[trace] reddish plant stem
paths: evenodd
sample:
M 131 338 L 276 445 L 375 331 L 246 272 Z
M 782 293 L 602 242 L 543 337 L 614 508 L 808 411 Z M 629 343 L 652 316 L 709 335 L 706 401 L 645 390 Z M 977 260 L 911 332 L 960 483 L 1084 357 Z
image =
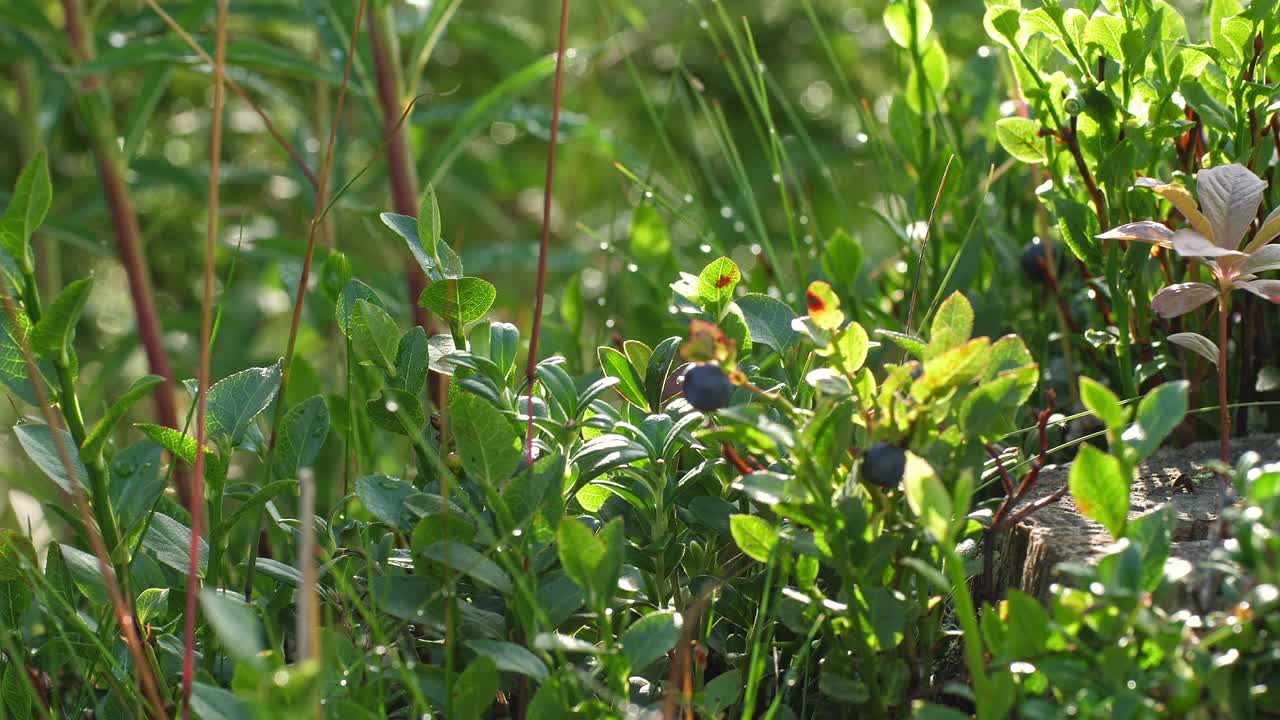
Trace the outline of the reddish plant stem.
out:
M 545 178 L 540 246 L 536 280 L 535 301 L 526 371 L 528 399 L 527 414 L 526 458 L 529 465 L 533 465 L 534 413 L 534 390 L 538 357 L 538 347 L 545 292 L 547 261 L 549 246 L 554 176 L 563 80 L 563 65 L 566 48 L 567 24 L 570 4 L 568 0 L 561 0 L 561 9 L 553 90 L 552 109 L 547 166 Z
M 399 68 L 392 52 L 393 40 L 374 7 L 370 5 L 368 29 L 374 65 L 375 86 L 382 115 L 384 141 L 391 187 L 392 205 L 395 212 L 417 218 L 419 192 L 417 172 L 407 133 L 401 127 L 407 112 L 401 110 Z M 428 310 L 417 304 L 429 280 L 415 263 L 408 263 L 405 273 L 408 298 L 415 324 L 431 332 L 431 316 Z M 447 394 L 447 378 L 431 370 L 428 385 L 432 406 L 442 410 Z
M 1221 430 L 1220 437 L 1220 458 L 1223 463 L 1230 463 L 1230 438 L 1231 426 L 1230 411 L 1228 405 L 1228 385 L 1227 348 L 1229 340 L 1229 325 L 1230 297 L 1228 292 L 1222 291 L 1219 298 L 1219 332 L 1218 355 L 1218 387 Z M 1224 474 L 1223 480 L 1227 483 L 1228 479 Z
M 93 119 L 86 118 L 97 167 L 110 213 L 120 261 L 125 269 L 139 335 L 151 372 L 167 379 L 153 390 L 158 418 L 163 425 L 175 429 L 181 429 L 172 385 L 173 375 L 163 341 L 163 335 L 154 302 L 148 267 L 142 251 L 137 214 L 124 175 L 124 164 L 114 144 L 116 133 L 111 127 L 94 127 Z M 61 0 L 67 36 L 76 60 L 82 64 L 94 59 L 94 50 L 79 0 Z M 191 504 L 190 478 L 185 470 L 179 469 L 174 474 L 176 488 L 181 502 L 189 508 Z M 82 90 L 87 93 L 97 88 L 97 77 L 89 76 L 82 81 Z M 99 124 L 109 124 L 110 118 L 104 113 L 97 120 Z
M 227 0 L 218 0 L 215 39 L 213 98 L 209 159 L 209 177 L 200 340 L 196 418 L 196 448 L 192 478 L 191 527 L 187 576 L 182 683 L 182 713 L 184 720 L 190 717 L 190 702 L 194 676 L 195 636 L 197 621 L 197 597 L 199 590 L 199 546 L 204 514 L 204 487 L 207 399 L 209 383 L 214 275 L 218 221 L 220 163 L 224 98 L 223 78 L 225 73 Z M 217 584 L 217 568 L 210 566 L 206 570 Z
M 1110 228 L 1106 200 L 1086 162 L 1080 147 L 1077 129 L 1078 117 L 1072 116 L 1068 126 L 1063 128 L 1060 135 L 1066 144 L 1093 202 L 1100 228 Z

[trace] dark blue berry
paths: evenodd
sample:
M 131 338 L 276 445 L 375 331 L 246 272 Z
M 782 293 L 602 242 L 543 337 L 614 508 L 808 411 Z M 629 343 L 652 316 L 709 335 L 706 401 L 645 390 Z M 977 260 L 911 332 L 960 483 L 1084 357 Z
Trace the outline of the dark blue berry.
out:
M 880 443 L 873 446 L 867 451 L 863 461 L 862 470 L 862 477 L 871 483 L 882 487 L 893 488 L 899 485 L 903 477 L 905 466 L 906 456 L 905 449 L 884 443 Z
M 718 410 L 728 405 L 733 386 L 727 375 L 717 364 L 701 364 L 691 368 L 683 375 L 683 393 L 687 402 L 696 409 L 704 413 Z
M 1020 260 L 1021 267 L 1025 275 L 1035 284 L 1047 284 L 1049 280 L 1046 249 L 1043 243 L 1037 242 L 1032 242 L 1025 247 Z

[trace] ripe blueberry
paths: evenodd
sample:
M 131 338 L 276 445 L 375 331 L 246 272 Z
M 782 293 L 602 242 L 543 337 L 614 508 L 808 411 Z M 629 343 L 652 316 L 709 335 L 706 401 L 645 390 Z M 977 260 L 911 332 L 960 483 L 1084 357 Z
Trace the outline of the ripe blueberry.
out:
M 1035 284 L 1047 284 L 1049 279 L 1046 249 L 1043 243 L 1033 241 L 1027 244 L 1021 256 L 1020 263 L 1023 273 Z
M 718 410 L 728 405 L 733 386 L 726 374 L 717 364 L 702 364 L 689 368 L 683 377 L 683 395 L 692 407 L 704 413 Z
M 884 443 L 878 443 L 870 448 L 865 455 L 862 467 L 862 475 L 868 482 L 883 487 L 890 488 L 897 487 L 902 480 L 905 468 L 906 454 L 904 449 Z

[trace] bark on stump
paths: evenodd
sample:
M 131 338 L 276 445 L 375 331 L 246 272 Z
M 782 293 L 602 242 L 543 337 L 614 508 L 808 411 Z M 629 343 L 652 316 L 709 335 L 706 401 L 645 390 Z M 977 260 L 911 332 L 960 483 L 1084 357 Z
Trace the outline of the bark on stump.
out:
M 1217 485 L 1221 480 L 1203 464 L 1218 457 L 1219 449 L 1217 441 L 1194 444 L 1182 449 L 1162 449 L 1140 465 L 1132 487 L 1129 514 L 1130 519 L 1155 510 L 1166 504 L 1173 507 L 1175 519 L 1170 558 L 1184 560 L 1196 568 L 1208 560 L 1219 543 L 1207 540 L 1217 519 Z M 1069 492 L 1058 501 L 1038 511 L 1008 533 L 999 547 L 994 569 L 997 592 L 1013 587 L 1047 602 L 1051 584 L 1059 579 L 1055 570 L 1063 562 L 1095 564 L 1112 541 L 1105 528 L 1080 514 Z M 1260 454 L 1264 463 L 1280 461 L 1280 435 L 1259 435 L 1232 439 L 1233 462 L 1250 449 Z M 1038 483 L 1024 502 L 1032 502 L 1054 492 L 1068 482 L 1069 465 L 1045 466 Z

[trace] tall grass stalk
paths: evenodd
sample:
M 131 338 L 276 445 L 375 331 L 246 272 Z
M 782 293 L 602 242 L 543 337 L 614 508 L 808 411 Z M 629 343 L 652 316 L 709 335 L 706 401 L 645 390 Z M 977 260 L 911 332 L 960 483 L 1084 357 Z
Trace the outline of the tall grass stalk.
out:
M 196 404 L 196 447 L 192 479 L 191 526 L 187 580 L 182 681 L 182 711 L 184 720 L 190 717 L 190 701 L 194 675 L 195 635 L 197 623 L 197 597 L 199 590 L 199 552 L 205 505 L 204 481 L 207 428 L 206 420 L 210 369 L 210 342 L 212 331 L 212 317 L 214 274 L 218 226 L 219 184 L 224 98 L 223 78 L 225 73 L 227 0 L 218 0 L 216 20 L 212 118 L 210 135 L 209 176 L 204 266 L 204 283 L 201 310 L 200 350 Z M 217 585 L 217 553 L 212 551 L 219 539 L 210 536 L 210 557 L 206 572 Z M 216 497 L 213 504 L 220 506 L 222 497 Z M 217 512 L 211 527 L 217 527 Z

